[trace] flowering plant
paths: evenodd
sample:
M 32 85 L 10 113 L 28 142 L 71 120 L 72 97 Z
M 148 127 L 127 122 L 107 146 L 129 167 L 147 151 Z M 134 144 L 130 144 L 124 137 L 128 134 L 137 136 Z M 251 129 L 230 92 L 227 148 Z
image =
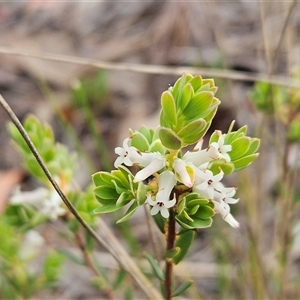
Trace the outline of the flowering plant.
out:
M 209 139 L 207 147 L 202 149 L 204 137 L 212 122 L 220 102 L 215 96 L 217 89 L 212 79 L 202 79 L 200 75 L 194 76 L 187 74 L 179 78 L 175 84 L 162 94 L 161 99 L 160 126 L 156 130 L 143 127 L 136 131 L 130 130 L 129 137 L 125 138 L 122 147 L 116 147 L 115 152 L 118 156 L 114 164 L 117 169 L 110 172 L 99 172 L 93 175 L 96 198 L 100 204 L 95 213 L 106 213 L 116 211 L 127 205 L 127 212 L 118 222 L 127 221 L 140 206 L 145 205 L 150 207 L 150 211 L 161 231 L 167 235 L 173 234 L 173 241 L 167 247 L 170 254 L 168 258 L 174 263 L 178 263 L 186 253 L 193 240 L 195 230 L 211 226 L 214 214 L 220 214 L 225 221 L 235 228 L 239 228 L 239 223 L 231 214 L 229 205 L 237 203 L 239 199 L 234 198 L 236 191 L 235 187 L 225 187 L 221 181 L 223 177 L 246 167 L 254 161 L 258 155 L 259 139 L 246 137 L 246 127 L 233 131 L 233 122 L 226 134 L 216 130 Z M 175 221 L 179 224 L 180 228 L 179 232 L 170 233 L 170 227 L 175 228 Z M 135 174 L 129 167 L 135 167 L 139 170 Z M 194 144 L 193 149 L 185 148 Z M 182 242 L 184 235 L 186 240 Z

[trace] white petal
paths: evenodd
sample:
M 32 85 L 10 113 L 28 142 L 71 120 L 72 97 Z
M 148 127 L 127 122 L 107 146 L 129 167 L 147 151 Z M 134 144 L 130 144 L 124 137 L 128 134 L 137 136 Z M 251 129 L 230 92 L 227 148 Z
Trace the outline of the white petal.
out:
M 156 201 L 166 203 L 164 202 L 169 201 L 170 195 L 176 183 L 175 174 L 172 172 L 168 170 L 167 170 L 160 174 L 158 182 L 159 190 L 156 196 Z
M 225 198 L 224 201 L 229 204 L 235 204 L 239 201 L 239 197 L 238 199 L 232 198 L 228 197 L 230 198 Z
M 221 180 L 223 178 L 224 174 L 223 170 L 222 172 L 221 170 L 220 173 L 216 174 L 218 175 L 213 176 L 213 181 L 216 182 L 217 180 L 217 182 Z
M 157 204 L 157 203 L 155 200 L 154 202 L 151 195 L 148 195 L 147 198 L 147 200 L 146 200 L 149 205 L 153 206 Z
M 146 179 L 147 178 L 163 168 L 165 165 L 165 159 L 160 158 L 162 157 L 158 157 L 151 161 L 151 162 L 148 166 L 141 170 L 135 175 L 134 182 L 139 182 Z
M 200 190 L 206 190 L 208 188 L 208 184 L 207 181 L 206 181 L 202 182 L 202 183 L 197 185 L 196 188 Z
M 239 228 L 239 223 L 230 213 L 223 219 L 228 223 L 234 228 Z
M 169 216 L 169 212 L 167 208 L 163 206 L 160 208 L 160 212 L 161 214 L 164 218 L 168 218 Z
M 153 207 L 150 212 L 151 215 L 156 215 L 160 210 L 161 209 L 160 206 L 157 205 L 153 206 Z
M 184 161 L 178 158 L 177 157 L 174 161 L 173 166 L 175 170 L 178 174 L 182 183 L 188 187 L 192 187 L 193 186 L 193 182 L 191 180 L 189 173 L 187 172 L 186 165 Z
M 164 204 L 164 205 L 166 208 L 170 208 L 174 206 L 176 203 L 176 199 L 175 198 L 169 201 L 166 201 Z
M 10 199 L 10 202 L 13 204 L 29 204 L 38 205 L 42 203 L 48 196 L 50 191 L 45 188 L 41 187 L 32 191 L 26 192 L 21 192 L 19 188 Z
M 206 150 L 199 150 L 197 151 L 187 151 L 184 155 L 182 159 L 187 162 L 190 162 L 194 164 L 195 166 L 199 166 L 203 164 L 211 161 L 211 159 Z

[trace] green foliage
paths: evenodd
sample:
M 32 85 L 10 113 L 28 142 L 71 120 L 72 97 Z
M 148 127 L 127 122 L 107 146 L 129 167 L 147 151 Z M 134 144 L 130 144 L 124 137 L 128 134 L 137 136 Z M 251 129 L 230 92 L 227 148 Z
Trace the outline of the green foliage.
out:
M 98 172 L 93 175 L 93 182 L 96 187 L 94 191 L 96 198 L 100 204 L 94 211 L 96 213 L 103 213 L 112 212 L 116 211 L 130 203 L 132 203 L 125 214 L 118 222 L 123 222 L 129 219 L 139 206 L 138 202 L 139 203 L 144 203 L 146 198 L 146 191 L 141 185 L 142 183 L 133 182 L 133 176 L 129 170 L 125 167 L 121 166 L 120 165 L 119 170 L 115 170 L 110 173 L 106 172 Z
M 184 75 L 176 81 L 175 85 L 163 93 L 161 99 L 162 109 L 160 115 L 160 123 L 161 127 L 160 132 L 160 138 L 163 144 L 167 149 L 178 150 L 182 147 L 195 143 L 203 137 L 210 125 L 211 121 L 215 114 L 220 101 L 214 97 L 217 87 L 215 87 L 213 80 L 204 80 L 199 76 L 193 76 L 189 74 Z
M 150 254 L 145 252 L 144 254 L 146 259 L 148 260 L 149 264 L 150 264 L 153 271 L 153 274 L 161 281 L 162 281 L 166 278 L 165 277 L 164 273 L 156 261 Z
M 184 282 L 176 289 L 172 295 L 172 297 L 176 297 L 182 295 L 193 283 L 193 281 L 192 280 L 188 280 Z
M 300 93 L 298 89 L 294 89 L 290 90 L 284 87 L 275 85 L 271 85 L 267 83 L 257 82 L 254 87 L 254 88 L 249 94 L 250 100 L 254 103 L 258 110 L 268 115 L 273 114 L 279 123 L 283 125 L 286 131 L 286 137 L 288 142 L 294 143 L 300 141 Z M 298 79 L 299 75 L 296 72 L 293 76 Z
M 175 248 L 177 248 L 179 249 L 178 253 L 175 254 L 173 258 L 173 262 L 176 264 L 177 264 L 184 258 L 193 242 L 195 237 L 195 231 L 190 230 L 183 233 L 178 236 L 175 242 Z
M 192 230 L 198 228 L 205 228 L 211 226 L 212 222 L 212 217 L 215 213 L 211 206 L 211 204 L 207 198 L 203 197 L 197 193 L 190 193 L 181 199 L 180 198 L 178 208 L 179 208 L 178 213 L 175 217 L 179 224 L 184 228 Z
M 76 154 L 70 154 L 68 150 L 62 145 L 55 142 L 53 132 L 51 128 L 48 124 L 42 124 L 37 118 L 30 116 L 25 119 L 23 126 L 46 165 L 53 176 L 63 180 L 66 184 L 70 182 L 73 177 L 76 158 Z M 11 123 L 9 123 L 8 128 L 15 145 L 22 155 L 25 167 L 31 174 L 33 176 L 44 184 L 49 186 L 49 181 L 25 142 L 16 127 Z
M 36 292 L 51 287 L 57 283 L 58 276 L 60 272 L 60 267 L 62 262 L 61 257 L 56 251 L 48 252 L 44 260 L 44 268 L 38 271 L 31 268 L 30 265 L 39 254 L 39 249 L 34 245 L 29 244 L 26 240 L 26 235 L 30 232 L 18 233 L 13 225 L 7 223 L 5 218 L 0 218 L 0 270 L 0 297 L 4 299 L 29 299 L 33 297 Z

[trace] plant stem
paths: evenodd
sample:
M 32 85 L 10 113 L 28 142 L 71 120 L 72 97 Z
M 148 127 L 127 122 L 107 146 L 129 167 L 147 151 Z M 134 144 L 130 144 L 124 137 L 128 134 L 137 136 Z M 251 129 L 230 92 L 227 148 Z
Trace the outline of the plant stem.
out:
M 176 235 L 175 226 L 175 219 L 174 212 L 171 208 L 168 224 L 167 235 L 167 251 L 173 249 L 174 247 Z M 173 261 L 167 258 L 166 259 L 166 267 L 165 284 L 166 300 L 168 300 L 172 299 L 172 281 L 173 265 Z
M 136 264 L 126 252 L 123 248 L 122 256 L 126 258 L 126 264 L 123 259 L 120 259 L 120 254 L 107 243 L 104 239 L 100 237 L 98 233 L 84 220 L 70 201 L 63 192 L 55 180 L 41 157 L 20 121 L 15 114 L 9 105 L 2 96 L 0 93 L 0 104 L 6 112 L 19 131 L 25 141 L 30 149 L 36 160 L 39 164 L 52 185 L 59 195 L 62 200 L 69 210 L 83 227 L 86 229 L 97 242 L 100 245 L 109 252 L 126 272 L 128 272 L 136 283 L 148 298 L 149 299 L 161 299 L 160 293 L 154 288 L 152 284 L 145 276 L 137 266 Z M 109 228 L 105 226 L 106 233 L 110 232 Z M 102 231 L 105 230 L 101 227 Z
M 114 298 L 112 290 L 107 286 L 107 282 L 100 272 L 98 270 L 94 263 L 90 253 L 89 252 L 86 248 L 86 247 L 82 231 L 78 230 L 75 234 L 75 237 L 77 244 L 81 251 L 86 265 L 96 276 L 102 279 L 105 284 L 106 285 L 101 288 L 102 291 L 105 295 L 107 300 L 113 300 Z

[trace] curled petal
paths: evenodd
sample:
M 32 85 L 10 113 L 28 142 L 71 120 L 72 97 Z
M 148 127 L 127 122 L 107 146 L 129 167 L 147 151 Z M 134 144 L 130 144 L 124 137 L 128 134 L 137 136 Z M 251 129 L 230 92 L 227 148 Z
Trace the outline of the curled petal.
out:
M 165 158 L 161 156 L 159 156 L 152 160 L 150 164 L 143 169 L 141 170 L 135 175 L 134 182 L 139 182 L 144 180 L 155 173 L 162 169 L 165 166 L 166 162 Z
M 229 213 L 224 219 L 227 223 L 229 223 L 232 227 L 237 229 L 238 227 L 239 229 L 239 222 L 237 221 L 236 220 L 232 215 L 232 214 Z
M 182 183 L 188 187 L 192 187 L 193 186 L 193 182 L 189 173 L 188 172 L 187 167 L 184 161 L 178 158 L 174 160 L 173 166 L 175 170 L 178 174 Z

